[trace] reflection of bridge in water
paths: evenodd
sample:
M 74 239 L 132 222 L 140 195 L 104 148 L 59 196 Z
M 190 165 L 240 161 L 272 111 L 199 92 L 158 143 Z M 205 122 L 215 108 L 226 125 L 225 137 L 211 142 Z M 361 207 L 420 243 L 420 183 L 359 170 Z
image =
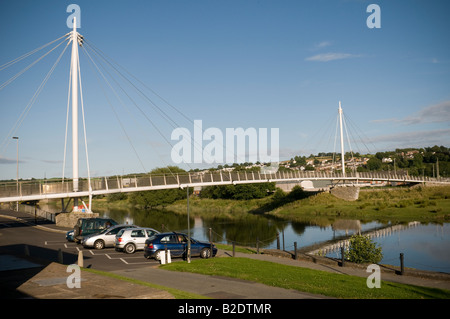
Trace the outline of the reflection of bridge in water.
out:
M 356 233 L 366 236 L 369 236 L 369 238 L 378 238 L 388 236 L 396 232 L 415 227 L 419 226 L 421 222 L 410 222 L 407 224 L 399 224 L 362 232 L 360 226 L 356 228 L 351 228 L 352 230 L 356 230 Z M 318 248 L 317 247 L 312 250 L 308 251 L 307 254 L 314 255 L 318 255 L 325 256 L 326 254 L 338 251 L 343 247 L 346 249 L 349 247 L 350 241 L 349 236 L 344 236 L 347 238 L 329 241 L 323 244 Z M 360 221 L 347 221 L 350 222 L 357 223 Z M 350 228 L 344 228 L 347 230 Z

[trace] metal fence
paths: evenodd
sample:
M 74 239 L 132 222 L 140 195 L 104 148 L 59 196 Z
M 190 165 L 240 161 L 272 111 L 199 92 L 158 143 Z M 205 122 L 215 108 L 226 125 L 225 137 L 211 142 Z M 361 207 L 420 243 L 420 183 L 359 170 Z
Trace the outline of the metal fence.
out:
M 287 182 L 297 182 L 305 180 L 317 180 L 354 181 L 358 183 L 365 181 L 377 181 L 419 183 L 429 182 L 444 183 L 450 183 L 449 178 L 437 178 L 403 175 L 385 172 L 363 172 L 347 173 L 344 177 L 341 172 L 291 171 L 287 172 L 281 171 L 271 174 L 266 174 L 258 172 L 237 172 L 216 171 L 212 172 L 201 172 L 178 174 L 122 176 L 114 176 L 99 178 L 79 179 L 77 192 L 82 196 L 124 192 L 151 190 L 170 188 L 232 184 L 272 182 L 282 181 Z M 60 197 L 75 197 L 73 189 L 73 181 L 69 179 L 33 180 L 22 180 L 18 182 L 6 182 L 0 183 L 0 202 L 6 202 L 14 200 L 28 200 L 58 197 L 48 195 L 60 195 Z

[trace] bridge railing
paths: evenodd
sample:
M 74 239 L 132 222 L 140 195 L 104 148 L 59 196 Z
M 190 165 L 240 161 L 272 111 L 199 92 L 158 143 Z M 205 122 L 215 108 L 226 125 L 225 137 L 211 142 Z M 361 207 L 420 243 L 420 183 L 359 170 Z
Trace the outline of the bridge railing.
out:
M 242 171 L 238 172 L 232 171 L 213 171 L 209 172 L 200 172 L 177 174 L 153 175 L 154 174 L 138 175 L 116 176 L 92 178 L 90 181 L 86 179 L 79 179 L 78 188 L 78 192 L 106 191 L 128 191 L 129 189 L 146 188 L 151 189 L 166 186 L 188 185 L 192 186 L 199 185 L 206 186 L 209 184 L 214 185 L 235 183 L 275 181 L 292 181 L 328 179 L 338 180 L 367 181 L 375 180 L 380 181 L 430 182 L 450 182 L 449 179 L 402 175 L 391 172 L 359 172 L 347 173 L 345 177 L 339 172 L 293 171 L 284 172 L 280 171 L 270 174 L 255 172 Z M 22 180 L 18 182 L 14 181 L 0 183 L 0 198 L 33 196 L 31 195 L 64 194 L 73 193 L 73 181 L 70 179 L 52 179 L 48 180 Z

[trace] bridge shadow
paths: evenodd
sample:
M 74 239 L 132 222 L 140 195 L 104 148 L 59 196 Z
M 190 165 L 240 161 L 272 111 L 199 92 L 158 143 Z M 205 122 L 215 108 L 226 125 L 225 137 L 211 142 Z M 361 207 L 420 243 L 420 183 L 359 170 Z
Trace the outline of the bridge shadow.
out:
M 22 285 L 40 273 L 45 267 L 54 262 L 59 262 L 61 257 L 64 264 L 68 265 L 77 263 L 78 259 L 78 255 L 65 252 L 60 253 L 52 249 L 31 245 L 19 244 L 14 245 L 0 246 L 0 284 L 1 290 L 0 295 L 0 299 L 25 299 L 34 298 L 18 290 Z
M 293 202 L 310 197 L 315 195 L 320 192 L 305 191 L 299 186 L 294 186 L 292 190 L 287 194 L 279 189 L 272 195 L 271 201 L 259 207 L 249 211 L 249 213 L 257 215 L 259 214 L 263 214 Z

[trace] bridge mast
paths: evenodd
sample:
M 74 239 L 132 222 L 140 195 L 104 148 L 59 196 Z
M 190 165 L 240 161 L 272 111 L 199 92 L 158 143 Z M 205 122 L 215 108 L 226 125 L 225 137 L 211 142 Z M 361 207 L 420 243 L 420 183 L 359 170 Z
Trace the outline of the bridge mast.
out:
M 342 116 L 342 112 L 341 103 L 339 100 L 339 111 L 340 129 L 340 133 L 341 149 L 341 153 L 342 171 L 343 177 L 345 177 L 345 167 L 344 150 L 343 133 Z
M 73 19 L 72 44 L 71 67 L 71 88 L 72 110 L 72 151 L 73 173 L 73 191 L 78 193 L 79 189 L 78 181 L 79 183 L 79 175 L 78 152 L 78 34 L 76 30 L 76 16 Z M 74 211 L 77 212 L 78 210 L 78 198 L 74 198 Z

